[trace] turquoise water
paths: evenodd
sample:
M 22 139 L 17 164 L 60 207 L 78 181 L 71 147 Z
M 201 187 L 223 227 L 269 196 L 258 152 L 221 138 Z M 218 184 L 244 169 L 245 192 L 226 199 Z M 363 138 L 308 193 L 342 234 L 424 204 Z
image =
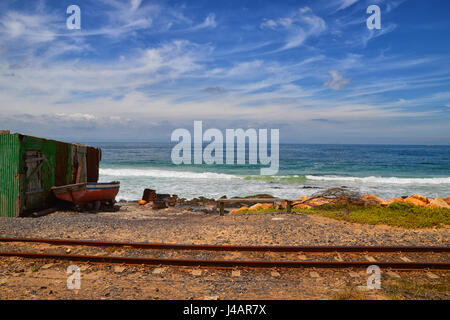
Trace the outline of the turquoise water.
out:
M 173 165 L 170 156 L 173 145 L 161 143 L 140 143 L 90 143 L 102 148 L 103 152 L 100 173 L 100 181 L 121 180 L 121 189 L 118 199 L 140 199 L 144 188 L 152 188 L 161 193 L 177 194 L 182 197 L 191 198 L 202 195 L 216 198 L 223 195 L 232 196 L 245 196 L 257 193 L 267 193 L 280 197 L 297 197 L 301 195 L 308 195 L 326 188 L 336 186 L 346 186 L 362 193 L 374 193 L 382 197 L 391 197 L 402 196 L 418 193 L 431 197 L 438 195 L 442 197 L 450 197 L 450 146 L 346 145 L 314 145 L 284 144 L 280 145 L 280 166 L 277 176 L 259 176 L 261 165 Z

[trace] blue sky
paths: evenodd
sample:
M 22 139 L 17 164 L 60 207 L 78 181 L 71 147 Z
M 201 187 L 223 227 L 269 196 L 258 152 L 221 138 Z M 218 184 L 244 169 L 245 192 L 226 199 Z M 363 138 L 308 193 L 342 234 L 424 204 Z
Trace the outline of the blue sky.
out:
M 25 1 L 3 0 L 0 5 L 0 128 L 46 137 L 74 140 L 156 140 L 169 142 L 172 130 L 180 127 L 192 130 L 193 120 L 202 120 L 205 128 L 279 128 L 281 142 L 317 143 L 450 144 L 450 26 L 448 1 L 381 0 L 291 1 L 226 1 L 70 0 Z M 366 27 L 367 7 L 373 3 L 381 7 L 381 30 L 370 30 Z M 66 8 L 73 3 L 81 8 L 81 30 L 68 30 Z

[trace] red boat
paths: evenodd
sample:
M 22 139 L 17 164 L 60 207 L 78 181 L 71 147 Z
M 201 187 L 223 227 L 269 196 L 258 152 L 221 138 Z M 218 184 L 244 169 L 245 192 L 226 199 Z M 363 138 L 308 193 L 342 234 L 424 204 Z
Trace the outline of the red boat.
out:
M 120 182 L 114 181 L 115 182 L 103 183 L 81 183 L 62 186 L 52 187 L 52 191 L 58 199 L 71 202 L 77 205 L 82 204 L 94 203 L 99 202 L 113 202 L 119 191 L 120 187 Z

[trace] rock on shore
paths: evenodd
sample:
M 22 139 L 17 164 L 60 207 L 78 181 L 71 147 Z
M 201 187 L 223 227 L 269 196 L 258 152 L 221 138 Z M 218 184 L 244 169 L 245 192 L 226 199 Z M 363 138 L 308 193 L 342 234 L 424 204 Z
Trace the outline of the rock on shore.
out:
M 450 209 L 450 197 L 444 199 L 438 196 L 435 199 L 429 198 L 419 194 L 412 195 L 404 199 L 400 197 L 388 199 L 383 199 L 372 194 L 361 195 L 360 203 L 367 205 L 380 205 L 384 207 L 388 206 L 394 203 L 406 203 L 422 207 L 435 208 L 433 209 L 443 208 Z M 324 197 L 310 198 L 309 200 L 307 196 L 300 196 L 298 203 L 294 203 L 293 208 L 307 209 L 320 206 L 326 204 L 338 202 L 336 200 Z M 273 207 L 273 205 L 269 203 L 258 203 L 249 207 L 244 206 L 238 209 L 234 209 L 229 213 L 238 213 L 247 210 L 254 210 L 267 209 Z M 282 202 L 280 206 L 276 206 L 276 209 L 285 208 L 286 204 Z

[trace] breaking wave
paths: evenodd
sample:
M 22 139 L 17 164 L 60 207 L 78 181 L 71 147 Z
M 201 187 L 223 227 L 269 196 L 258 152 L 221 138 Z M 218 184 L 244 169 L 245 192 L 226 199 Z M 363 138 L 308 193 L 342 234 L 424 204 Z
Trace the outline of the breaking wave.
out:
M 297 175 L 285 176 L 263 176 L 265 175 L 258 176 L 252 175 L 254 176 L 247 176 L 243 178 L 246 180 L 254 180 L 272 182 L 286 182 L 290 183 L 301 182 L 306 182 L 307 178 L 304 176 Z
M 387 177 L 377 177 L 373 176 L 367 177 L 353 177 L 331 176 L 318 176 L 308 175 L 305 177 L 309 180 L 322 181 L 340 181 L 353 182 L 368 183 L 391 184 L 429 184 L 433 185 L 444 184 L 450 184 L 450 177 L 440 178 L 409 178 Z
M 207 172 L 195 172 L 157 169 L 149 168 L 144 169 L 130 168 L 100 168 L 100 175 L 104 176 L 125 177 L 145 177 L 195 179 L 216 179 L 223 180 L 240 179 L 252 181 L 280 182 L 293 183 L 303 183 L 308 181 L 326 181 L 363 183 L 406 185 L 410 184 L 429 185 L 450 184 L 450 177 L 434 178 L 410 178 L 388 177 L 381 177 L 371 176 L 367 177 L 337 176 L 332 175 L 326 176 L 308 175 L 304 176 L 300 175 L 286 175 L 274 176 L 252 175 L 246 176 L 221 173 Z
M 208 172 L 195 172 L 167 170 L 147 169 L 132 169 L 128 168 L 120 169 L 104 169 L 100 168 L 100 175 L 109 176 L 118 176 L 116 177 L 124 176 L 147 177 L 170 178 L 202 179 L 239 179 L 239 177 L 237 176 L 227 174 Z

